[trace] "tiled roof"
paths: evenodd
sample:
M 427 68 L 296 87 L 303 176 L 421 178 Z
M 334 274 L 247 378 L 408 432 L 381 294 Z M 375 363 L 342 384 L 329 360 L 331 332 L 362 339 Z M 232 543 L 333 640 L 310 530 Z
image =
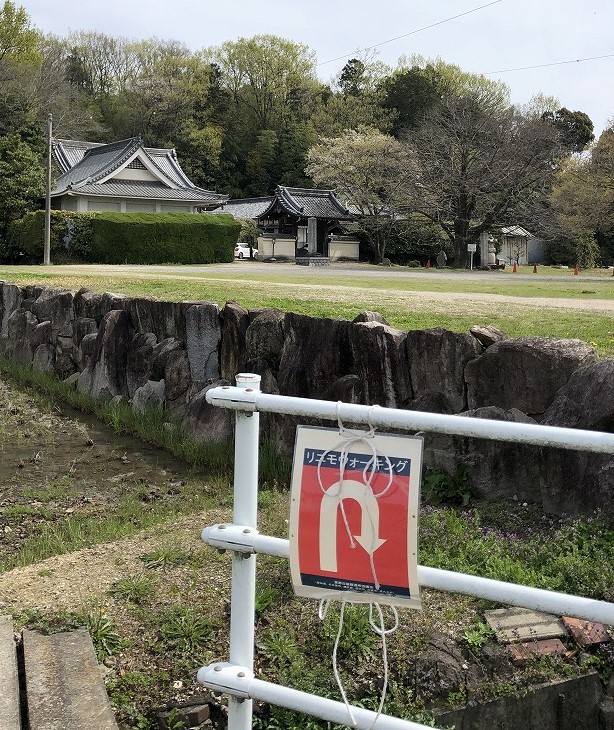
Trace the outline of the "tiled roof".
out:
M 503 235 L 520 237 L 534 238 L 533 234 L 528 231 L 522 227 L 517 225 L 512 226 L 504 227 L 500 230 Z
M 282 186 L 278 186 L 270 206 L 264 213 L 271 211 L 279 204 L 287 213 L 303 218 L 311 217 L 332 220 L 349 220 L 354 217 L 339 200 L 333 190 L 325 190 L 294 188 Z
M 54 138 L 52 144 L 52 154 L 62 173 L 65 173 L 83 159 L 86 151 L 94 147 L 102 146 L 102 144 L 83 141 L 69 140 Z
M 274 197 L 270 196 L 268 197 L 257 198 L 235 199 L 226 201 L 219 207 L 215 209 L 212 213 L 229 213 L 237 218 L 256 219 L 261 217 L 264 212 L 268 209 Z
M 141 141 L 137 138 L 125 140 L 106 145 L 101 145 L 87 149 L 80 161 L 59 177 L 52 195 L 63 192 L 70 188 L 76 188 L 88 183 L 98 181 L 116 170 L 132 156 L 139 148 Z
M 210 204 L 218 201 L 222 198 L 219 194 L 199 188 L 170 188 L 161 183 L 153 182 L 112 181 L 112 180 L 104 183 L 91 183 L 82 185 L 75 189 L 66 191 L 70 194 L 132 199 L 186 201 L 197 203 L 205 203 Z
M 136 137 L 108 144 L 104 144 L 67 140 L 54 140 L 52 149 L 55 160 L 63 173 L 59 178 L 52 193 L 54 197 L 68 193 L 130 197 L 213 202 L 225 200 L 225 196 L 196 187 L 185 174 L 179 163 L 174 149 L 145 148 L 140 138 Z M 142 156 L 159 179 L 156 183 L 111 179 L 107 182 L 101 182 L 125 165 L 137 152 Z M 99 192 L 102 185 L 105 192 Z
M 179 163 L 174 149 L 160 149 L 144 148 L 146 155 L 153 163 L 161 171 L 176 184 L 182 187 L 193 187 L 192 181 L 186 176 Z

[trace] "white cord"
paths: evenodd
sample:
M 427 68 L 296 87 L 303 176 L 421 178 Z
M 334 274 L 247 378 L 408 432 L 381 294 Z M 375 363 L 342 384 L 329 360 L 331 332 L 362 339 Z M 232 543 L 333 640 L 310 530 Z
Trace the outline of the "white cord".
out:
M 391 607 L 393 612 L 394 625 L 386 630 L 382 608 L 378 603 L 370 603 L 369 608 L 369 622 L 373 630 L 382 639 L 382 659 L 384 670 L 384 680 L 378 708 L 374 720 L 367 730 L 374 730 L 377 722 L 382 713 L 387 693 L 388 683 L 388 664 L 386 636 L 394 632 L 398 627 L 398 613 L 395 607 Z M 332 656 L 332 666 L 336 682 L 350 719 L 350 724 L 355 727 L 356 721 L 346 694 L 338 668 L 338 650 L 343 630 L 344 623 L 345 607 L 349 602 L 342 598 L 340 602 L 340 612 L 338 628 L 334 644 Z M 331 599 L 322 599 L 319 604 L 318 615 L 322 622 L 326 617 Z M 373 622 L 373 611 L 374 607 L 378 614 L 379 620 L 379 626 Z
M 368 488 L 375 499 L 382 497 L 390 491 L 394 478 L 393 467 L 388 456 L 379 452 L 374 442 L 375 430 L 371 422 L 371 408 L 368 417 L 369 430 L 364 432 L 345 429 L 340 414 L 341 401 L 337 405 L 337 419 L 341 441 L 335 446 L 322 453 L 317 464 L 317 477 L 319 486 L 323 494 L 337 498 L 337 507 L 340 511 L 345 529 L 351 548 L 355 548 L 356 544 L 352 535 L 344 505 L 344 487 L 346 466 L 352 446 L 356 444 L 364 444 L 370 452 L 370 456 L 362 471 L 362 483 Z M 397 609 L 393 606 L 394 625 L 386 630 L 382 608 L 378 603 L 369 603 L 369 623 L 372 629 L 382 639 L 382 658 L 384 669 L 384 679 L 382 691 L 376 715 L 368 730 L 373 730 L 382 712 L 388 688 L 388 664 L 386 636 L 397 630 L 399 621 Z M 342 698 L 347 709 L 352 727 L 357 725 L 342 682 L 338 667 L 338 650 L 343 630 L 346 600 L 341 597 L 339 622 L 332 655 L 333 672 Z M 339 470 L 338 489 L 334 491 L 325 488 L 322 478 L 322 464 L 331 451 L 339 451 Z M 374 560 L 374 555 L 378 539 L 377 527 L 373 522 L 373 517 L 369 510 L 366 510 L 371 526 L 372 542 L 368 551 L 370 565 L 375 589 L 379 590 L 380 586 Z M 378 468 L 380 458 L 384 458 L 388 477 L 385 487 L 376 493 L 372 487 Z M 318 610 L 319 618 L 323 621 L 327 615 L 330 599 L 321 599 Z M 374 607 L 379 617 L 379 626 L 375 622 L 373 616 Z
M 323 494 L 337 498 L 337 507 L 340 511 L 350 546 L 354 550 L 356 544 L 349 525 L 344 503 L 344 490 L 345 472 L 349 454 L 352 446 L 359 443 L 367 446 L 371 454 L 362 471 L 362 482 L 368 488 L 375 499 L 382 497 L 388 493 L 394 481 L 394 474 L 392 464 L 388 456 L 377 449 L 374 442 L 375 430 L 371 422 L 371 410 L 379 406 L 372 406 L 368 414 L 369 431 L 354 431 L 345 428 L 341 420 L 340 413 L 341 402 L 337 401 L 337 419 L 341 441 L 333 447 L 323 452 L 318 460 L 317 467 L 317 477 L 319 486 Z M 322 465 L 325 459 L 332 451 L 339 451 L 339 472 L 338 489 L 333 493 L 332 488 L 326 489 L 322 479 Z M 366 509 L 371 529 L 371 544 L 367 550 L 375 589 L 379 590 L 380 586 L 374 560 L 374 553 L 378 546 L 377 526 L 373 521 L 373 515 Z M 385 459 L 387 475 L 387 482 L 385 487 L 380 491 L 376 493 L 373 488 L 373 482 L 378 470 L 379 458 Z

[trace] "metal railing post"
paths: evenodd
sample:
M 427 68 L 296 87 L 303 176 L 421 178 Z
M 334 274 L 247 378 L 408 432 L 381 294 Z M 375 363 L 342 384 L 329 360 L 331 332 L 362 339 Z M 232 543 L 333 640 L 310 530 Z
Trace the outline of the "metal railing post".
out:
M 235 429 L 235 458 L 233 520 L 235 524 L 245 525 L 245 530 L 256 530 L 257 522 L 259 425 L 259 414 L 237 411 Z M 230 629 L 230 663 L 253 670 L 256 574 L 256 556 L 234 552 L 232 559 L 231 610 Z M 252 730 L 252 700 L 230 696 L 228 710 L 228 730 Z M 236 376 L 237 387 L 260 392 L 260 375 L 241 373 Z

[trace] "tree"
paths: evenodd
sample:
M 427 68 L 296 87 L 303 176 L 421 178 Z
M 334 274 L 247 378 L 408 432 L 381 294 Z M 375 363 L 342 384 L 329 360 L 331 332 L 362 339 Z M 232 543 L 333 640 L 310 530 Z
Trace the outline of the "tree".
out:
M 9 224 L 13 221 L 19 219 L 28 211 L 36 208 L 45 191 L 45 171 L 41 164 L 39 156 L 22 140 L 18 134 L 12 133 L 0 138 L 0 241 L 5 243 Z
M 391 132 L 397 137 L 408 130 L 416 128 L 428 111 L 440 101 L 441 93 L 436 76 L 431 68 L 422 69 L 418 67 L 398 70 L 384 80 L 383 85 L 384 96 L 383 107 L 396 112 L 395 119 Z
M 364 128 L 360 130 L 349 130 L 337 138 L 324 138 L 308 151 L 306 171 L 317 184 L 332 187 L 346 204 L 358 213 L 362 227 L 379 262 L 383 261 L 388 243 L 408 212 L 414 187 L 415 167 L 413 156 L 408 146 L 376 130 Z
M 549 192 L 557 162 L 565 152 L 559 141 L 558 131 L 550 124 L 532 115 L 526 116 L 505 103 L 505 98 L 490 87 L 477 85 L 471 94 L 449 96 L 428 113 L 423 124 L 412 136 L 410 144 L 415 153 L 419 169 L 418 186 L 420 194 L 419 209 L 442 228 L 453 245 L 456 266 L 465 265 L 467 258 L 467 244 L 476 242 L 482 232 L 507 222 L 515 222 L 514 217 L 520 209 L 525 214 Z
M 550 237 L 554 243 L 550 248 L 551 258 L 558 263 L 578 263 L 582 266 L 592 265 L 598 256 L 609 262 L 614 260 L 614 129 L 610 128 L 603 131 L 589 158 L 570 159 L 558 172 L 551 197 L 552 219 Z
M 29 62 L 37 60 L 38 52 L 37 45 L 39 37 L 38 32 L 31 27 L 29 17 L 23 7 L 18 7 L 10 0 L 6 0 L 0 9 L 0 62 L 7 60 L 19 62 Z
M 344 95 L 359 96 L 364 88 L 365 82 L 365 75 L 366 67 L 363 61 L 354 57 L 348 61 L 340 73 L 338 80 L 338 84 Z
M 251 111 L 255 116 L 259 129 L 276 129 L 283 125 L 292 93 L 297 89 L 315 83 L 315 54 L 305 45 L 295 43 L 273 35 L 266 34 L 226 42 L 217 48 L 209 49 L 206 53 L 210 61 L 216 64 L 220 71 L 225 85 L 231 92 L 236 103 L 240 103 Z
M 579 153 L 586 149 L 587 145 L 594 140 L 593 124 L 589 116 L 583 112 L 579 111 L 571 111 L 563 107 L 554 113 L 550 111 L 543 114 L 542 118 L 550 123 L 559 131 L 562 144 L 571 152 Z

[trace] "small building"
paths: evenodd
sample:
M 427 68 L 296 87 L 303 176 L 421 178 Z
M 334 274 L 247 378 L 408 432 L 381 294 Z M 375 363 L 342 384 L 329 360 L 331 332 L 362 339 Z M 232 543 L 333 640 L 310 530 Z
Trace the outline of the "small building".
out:
M 511 265 L 516 262 L 519 265 L 527 265 L 542 263 L 546 260 L 546 247 L 544 241 L 536 237 L 531 233 L 519 225 L 514 225 L 501 228 L 499 258 L 504 260 Z
M 255 221 L 260 231 L 258 242 L 259 259 L 294 259 L 308 256 L 352 260 L 359 260 L 359 243 L 357 237 L 345 235 L 343 225 L 355 220 L 356 216 L 343 205 L 332 190 L 322 190 L 286 187 L 279 185 L 272 196 L 255 198 L 228 200 L 213 212 L 230 213 L 237 218 L 247 218 Z
M 195 186 L 181 168 L 174 149 L 145 148 L 140 136 L 108 144 L 60 139 L 52 139 L 52 156 L 60 174 L 51 193 L 53 209 L 76 211 L 106 211 L 127 213 L 134 212 L 171 212 L 194 213 L 219 206 L 228 197 Z

